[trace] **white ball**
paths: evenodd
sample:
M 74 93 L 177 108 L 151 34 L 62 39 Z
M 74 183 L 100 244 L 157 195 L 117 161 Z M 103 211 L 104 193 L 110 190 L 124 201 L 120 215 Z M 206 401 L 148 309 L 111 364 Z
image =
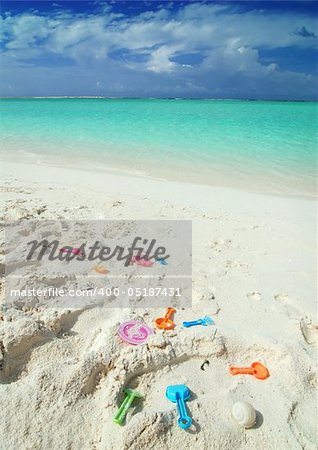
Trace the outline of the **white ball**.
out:
M 234 420 L 242 426 L 242 427 L 246 428 L 250 428 L 254 426 L 256 422 L 256 412 L 252 405 L 247 402 L 243 401 L 239 401 L 234 404 L 231 411 L 231 414 Z

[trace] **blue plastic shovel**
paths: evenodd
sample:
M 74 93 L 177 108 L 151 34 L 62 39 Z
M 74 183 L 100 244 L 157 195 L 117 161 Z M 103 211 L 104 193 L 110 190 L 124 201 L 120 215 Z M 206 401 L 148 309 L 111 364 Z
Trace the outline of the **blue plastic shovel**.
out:
M 201 319 L 199 319 L 195 321 L 185 322 L 183 322 L 183 326 L 188 328 L 193 326 L 200 325 L 207 326 L 215 324 L 215 323 L 212 318 L 208 317 L 210 316 L 206 316 Z
M 179 427 L 185 429 L 190 427 L 192 423 L 192 419 L 187 413 L 185 401 L 189 399 L 191 394 L 189 388 L 185 385 L 181 384 L 179 385 L 172 385 L 167 387 L 166 392 L 166 397 L 172 402 L 177 404 L 178 411 L 179 415 L 178 422 Z

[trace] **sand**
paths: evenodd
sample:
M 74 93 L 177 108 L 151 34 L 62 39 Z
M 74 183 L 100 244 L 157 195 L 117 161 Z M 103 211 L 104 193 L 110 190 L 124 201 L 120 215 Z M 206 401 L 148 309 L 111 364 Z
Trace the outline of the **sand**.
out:
M 117 334 L 119 324 L 127 319 L 137 318 L 152 326 L 154 318 L 163 316 L 163 309 L 118 309 L 80 308 L 71 310 L 34 308 L 5 309 L 0 314 L 0 417 L 1 449 L 105 449 L 109 450 L 134 449 L 198 448 L 203 449 L 316 449 L 316 393 L 317 383 L 316 360 L 318 328 L 316 314 L 316 203 L 311 200 L 265 195 L 237 190 L 154 179 L 117 172 L 95 172 L 13 163 L 2 164 L 3 180 L 1 188 L 2 221 L 13 219 L 193 219 L 193 307 L 178 310 L 175 315 L 176 328 L 171 331 L 156 331 L 146 345 L 134 347 L 121 341 Z M 194 423 L 188 431 L 178 428 L 176 407 L 164 397 L 167 385 L 185 383 L 192 391 L 187 406 Z M 123 398 L 122 389 L 127 386 L 138 389 L 144 399 L 135 403 L 123 426 L 114 425 L 112 418 Z M 257 425 L 247 430 L 239 426 L 230 416 L 233 403 L 241 400 L 249 401 L 257 411 Z M 227 372 L 230 365 L 247 366 L 254 361 L 261 361 L 269 369 L 270 377 L 263 382 L 247 375 L 233 377 Z M 204 315 L 212 316 L 216 325 L 183 329 L 182 321 L 195 319 Z M 2 241 L 1 266 L 3 271 L 4 249 Z M 205 371 L 199 368 L 206 359 Z

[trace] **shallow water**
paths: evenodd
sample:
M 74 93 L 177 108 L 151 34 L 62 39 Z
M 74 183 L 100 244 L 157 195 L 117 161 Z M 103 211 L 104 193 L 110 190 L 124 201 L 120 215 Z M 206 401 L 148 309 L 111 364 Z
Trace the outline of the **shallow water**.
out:
M 201 183 L 241 187 L 253 190 L 304 196 L 313 196 L 315 191 L 317 146 L 317 103 L 220 100 L 99 99 L 62 98 L 45 99 L 0 99 L 0 115 L 1 151 L 9 159 L 33 160 L 42 163 L 100 168 L 107 166 L 124 169 L 159 177 Z

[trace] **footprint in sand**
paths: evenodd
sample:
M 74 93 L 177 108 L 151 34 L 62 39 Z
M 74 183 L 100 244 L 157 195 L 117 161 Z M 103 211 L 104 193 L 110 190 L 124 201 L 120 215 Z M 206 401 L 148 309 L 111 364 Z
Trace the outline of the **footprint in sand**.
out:
M 297 307 L 292 304 L 294 300 L 287 294 L 285 293 L 279 293 L 274 295 L 274 299 L 276 300 L 275 304 L 272 307 L 273 310 L 286 314 L 290 319 L 299 319 L 304 313 Z
M 309 344 L 314 344 L 318 342 L 318 325 L 313 324 L 311 320 L 307 319 L 301 319 L 300 322 L 300 328 L 305 341 Z
M 219 239 L 215 239 L 208 244 L 208 247 L 214 251 L 214 253 L 219 254 L 229 249 L 229 248 L 232 244 L 232 242 L 230 239 L 222 238 L 217 238 Z
M 281 302 L 285 302 L 289 300 L 289 298 L 287 294 L 275 294 L 274 297 L 275 300 Z
M 248 264 L 244 262 L 233 260 L 227 260 L 225 263 L 225 267 L 229 269 L 243 269 L 248 268 Z
M 299 321 L 300 330 L 304 339 L 306 343 L 312 345 L 317 344 L 318 340 L 318 325 L 313 323 L 311 319 L 307 317 L 308 318 L 300 318 L 305 315 L 305 312 L 300 309 L 292 304 L 293 299 L 288 296 L 288 294 L 284 294 L 279 293 L 273 296 L 277 303 L 271 308 L 279 312 L 286 314 L 290 318 Z
M 253 291 L 249 293 L 248 292 L 247 297 L 251 300 L 259 300 L 257 301 L 261 300 L 261 293 L 256 291 Z

